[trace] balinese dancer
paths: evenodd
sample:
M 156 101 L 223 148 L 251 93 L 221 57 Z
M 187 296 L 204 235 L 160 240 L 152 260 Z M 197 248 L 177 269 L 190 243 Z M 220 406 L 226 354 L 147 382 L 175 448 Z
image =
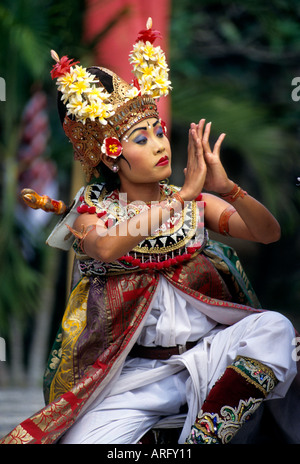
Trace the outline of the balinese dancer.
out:
M 180 189 L 163 181 L 171 176 L 171 150 L 164 123 L 159 116 L 155 99 L 166 96 L 171 88 L 165 56 L 160 47 L 152 45 L 159 35 L 148 21 L 146 30 L 141 32 L 130 56 L 135 78 L 131 86 L 110 70 L 95 66 L 87 69 L 52 51 L 55 61 L 51 76 L 57 80 L 59 96 L 59 111 L 63 127 L 86 174 L 89 184 L 81 188 L 70 208 L 26 190 L 26 202 L 64 215 L 48 239 L 48 245 L 68 250 L 72 245 L 76 253 L 74 284 L 64 316 L 49 358 L 44 381 L 46 407 L 18 426 L 3 439 L 1 443 L 88 443 L 125 444 L 144 443 L 147 435 L 173 427 L 179 431 L 176 443 L 197 444 L 248 442 L 266 407 L 291 442 L 300 442 L 300 436 L 293 418 L 298 406 L 291 398 L 297 370 L 293 354 L 295 333 L 291 323 L 282 314 L 262 309 L 233 249 L 208 238 L 209 230 L 225 235 L 268 244 L 280 238 L 280 225 L 267 209 L 228 177 L 220 159 L 220 150 L 225 134 L 221 134 L 214 146 L 210 147 L 211 124 L 202 119 L 190 126 L 184 182 Z

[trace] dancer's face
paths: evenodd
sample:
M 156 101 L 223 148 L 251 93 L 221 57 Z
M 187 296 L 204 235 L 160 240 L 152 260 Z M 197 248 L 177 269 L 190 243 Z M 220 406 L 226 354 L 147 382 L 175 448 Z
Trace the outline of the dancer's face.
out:
M 122 179 L 135 183 L 145 183 L 158 182 L 170 176 L 171 174 L 171 150 L 169 140 L 165 135 L 162 127 L 159 121 L 155 118 L 149 118 L 131 127 L 121 141 L 123 148 L 123 155 L 125 159 L 121 158 L 118 162 L 120 179 L 122 184 Z

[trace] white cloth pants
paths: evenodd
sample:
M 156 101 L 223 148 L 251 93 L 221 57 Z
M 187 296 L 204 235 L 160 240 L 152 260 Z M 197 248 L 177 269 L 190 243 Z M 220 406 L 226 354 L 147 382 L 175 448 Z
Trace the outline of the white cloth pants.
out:
M 61 443 L 70 444 L 133 444 L 138 442 L 143 435 L 164 417 L 166 424 L 174 422 L 174 415 L 178 415 L 183 405 L 188 404 L 188 412 L 181 424 L 183 428 L 179 443 L 184 443 L 198 412 L 213 385 L 229 364 L 233 362 L 237 355 L 253 358 L 267 365 L 272 369 L 279 382 L 273 392 L 269 395 L 268 399 L 284 397 L 296 373 L 296 364 L 292 357 L 294 332 L 292 325 L 282 314 L 274 312 L 264 312 L 250 315 L 230 327 L 218 326 L 212 329 L 209 334 L 201 339 L 197 346 L 181 355 L 175 356 L 164 362 L 128 357 L 122 371 L 109 396 L 100 402 L 95 401 L 62 438 Z

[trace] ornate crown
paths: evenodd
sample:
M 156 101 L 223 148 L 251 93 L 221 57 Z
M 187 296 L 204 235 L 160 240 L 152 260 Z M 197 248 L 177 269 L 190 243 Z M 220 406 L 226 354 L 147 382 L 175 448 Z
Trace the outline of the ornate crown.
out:
M 52 79 L 56 78 L 59 92 L 66 111 L 63 127 L 74 148 L 74 158 L 80 161 L 88 181 L 94 176 L 99 177 L 99 173 L 96 167 L 101 160 L 102 152 L 116 159 L 122 152 L 121 138 L 133 125 L 147 118 L 159 116 L 155 100 L 168 94 L 171 88 L 168 76 L 169 71 L 163 51 L 159 46 L 153 47 L 154 40 L 161 37 L 159 31 L 152 30 L 152 21 L 149 17 L 145 30 L 139 32 L 137 40 L 129 57 L 129 61 L 133 66 L 134 79 L 132 84 L 127 83 L 113 72 L 105 68 L 94 66 L 90 68 L 84 68 L 66 56 L 60 58 L 52 49 L 51 56 L 56 62 L 51 72 Z M 110 81 L 110 93 L 106 88 L 102 81 Z

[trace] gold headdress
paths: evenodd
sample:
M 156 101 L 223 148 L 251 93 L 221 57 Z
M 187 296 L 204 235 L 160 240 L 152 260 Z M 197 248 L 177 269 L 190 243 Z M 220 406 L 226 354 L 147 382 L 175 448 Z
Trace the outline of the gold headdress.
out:
M 145 30 L 141 31 L 128 59 L 133 66 L 134 81 L 131 85 L 126 82 L 110 70 L 100 67 L 83 68 L 65 56 L 60 59 L 55 51 L 51 51 L 51 55 L 56 62 L 51 72 L 52 79 L 57 78 L 57 84 L 66 112 L 63 123 L 63 127 L 74 148 L 74 158 L 80 161 L 88 181 L 94 176 L 98 177 L 99 173 L 96 167 L 99 163 L 103 152 L 116 159 L 122 152 L 121 138 L 133 125 L 147 118 L 159 116 L 155 100 L 162 96 L 166 96 L 171 88 L 168 76 L 169 71 L 163 51 L 159 46 L 154 47 L 153 43 L 157 37 L 161 37 L 159 32 L 152 29 L 152 21 L 149 17 Z M 109 80 L 109 86 L 103 84 Z

